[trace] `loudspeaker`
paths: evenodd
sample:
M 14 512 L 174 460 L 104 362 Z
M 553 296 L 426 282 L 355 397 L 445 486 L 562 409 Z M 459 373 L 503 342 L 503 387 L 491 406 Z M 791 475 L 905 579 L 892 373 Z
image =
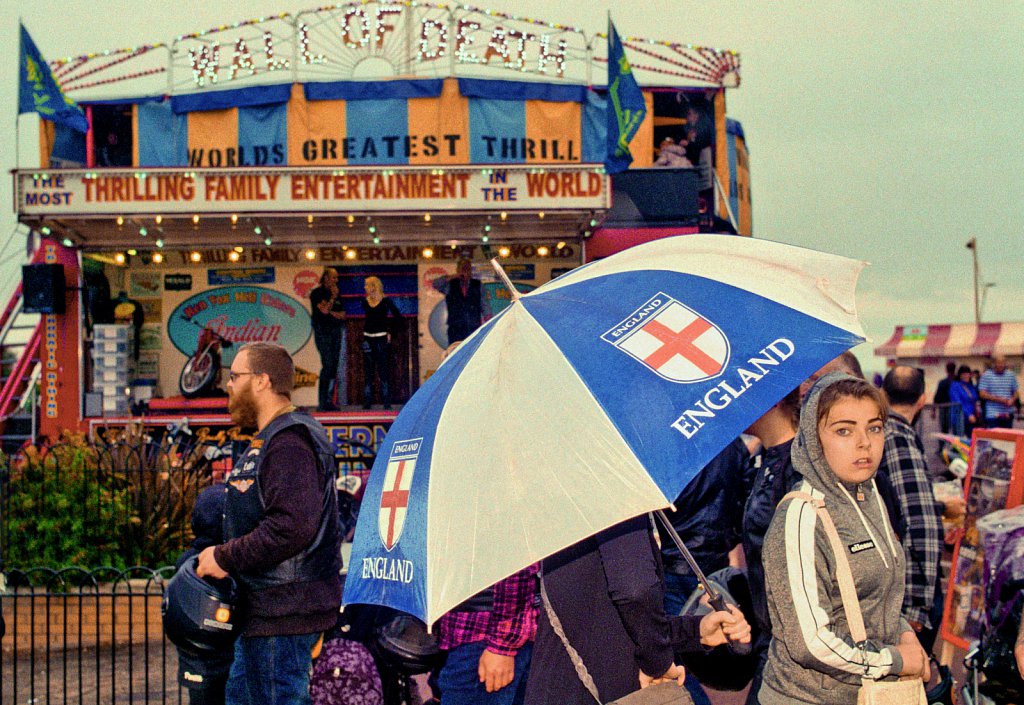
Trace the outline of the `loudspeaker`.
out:
M 63 314 L 65 310 L 65 285 L 64 268 L 62 264 L 32 264 L 22 266 L 23 278 L 23 312 L 30 313 Z

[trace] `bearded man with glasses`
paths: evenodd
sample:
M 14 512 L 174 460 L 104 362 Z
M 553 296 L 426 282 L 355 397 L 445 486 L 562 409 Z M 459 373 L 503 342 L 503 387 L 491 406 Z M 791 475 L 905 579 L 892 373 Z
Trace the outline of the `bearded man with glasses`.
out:
M 290 402 L 295 377 L 293 360 L 284 348 L 264 342 L 243 345 L 231 366 L 228 385 L 230 417 L 243 429 L 255 429 L 255 436 L 228 476 L 224 516 L 224 543 L 200 552 L 197 575 L 221 578 L 231 575 L 241 584 L 246 602 L 245 617 L 226 688 L 226 703 L 309 703 L 309 674 L 311 656 L 323 633 L 335 625 L 341 598 L 340 574 L 340 534 L 334 478 L 334 454 L 322 425 Z

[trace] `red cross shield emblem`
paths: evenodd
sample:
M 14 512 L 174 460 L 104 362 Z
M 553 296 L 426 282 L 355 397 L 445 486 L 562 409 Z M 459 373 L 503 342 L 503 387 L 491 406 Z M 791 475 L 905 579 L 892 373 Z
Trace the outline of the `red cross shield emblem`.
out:
M 378 529 L 381 540 L 386 550 L 391 551 L 397 544 L 401 535 L 408 509 L 411 484 L 421 444 L 423 438 L 418 438 L 396 442 L 392 447 L 392 452 L 387 465 L 378 515 Z
M 729 341 L 719 327 L 680 302 L 665 294 L 659 292 L 625 319 L 602 335 L 603 339 L 640 362 L 664 379 L 679 383 L 692 383 L 712 378 L 720 374 L 728 364 L 730 349 Z

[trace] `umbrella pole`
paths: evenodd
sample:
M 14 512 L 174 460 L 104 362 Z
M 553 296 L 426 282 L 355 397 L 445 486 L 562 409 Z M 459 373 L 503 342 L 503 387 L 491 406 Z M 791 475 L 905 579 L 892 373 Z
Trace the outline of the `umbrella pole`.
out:
M 655 515 L 660 521 L 665 529 L 699 581 L 704 588 L 708 595 L 711 606 L 717 611 L 727 611 L 723 599 L 718 591 L 714 589 L 690 552 L 667 517 L 662 510 L 656 510 Z
M 658 518 L 680 552 L 707 593 L 710 606 L 716 611 L 728 611 L 725 600 L 721 593 L 714 589 L 667 517 L 662 510 L 658 510 L 653 513 Z M 728 644 L 731 651 L 738 655 L 749 653 L 751 649 L 751 643 L 744 644 L 737 642 L 729 641 Z
M 521 295 L 499 262 L 497 258 L 493 258 L 489 261 L 499 277 L 510 291 L 511 297 L 513 302 L 519 299 Z

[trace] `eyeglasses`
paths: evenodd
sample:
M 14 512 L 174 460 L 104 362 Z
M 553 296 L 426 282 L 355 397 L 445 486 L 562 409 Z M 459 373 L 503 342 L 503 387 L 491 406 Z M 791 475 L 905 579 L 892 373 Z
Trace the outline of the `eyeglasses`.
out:
M 238 372 L 230 371 L 228 376 L 229 378 L 229 382 L 235 382 L 239 378 L 246 375 L 252 375 L 259 374 L 254 372 Z

